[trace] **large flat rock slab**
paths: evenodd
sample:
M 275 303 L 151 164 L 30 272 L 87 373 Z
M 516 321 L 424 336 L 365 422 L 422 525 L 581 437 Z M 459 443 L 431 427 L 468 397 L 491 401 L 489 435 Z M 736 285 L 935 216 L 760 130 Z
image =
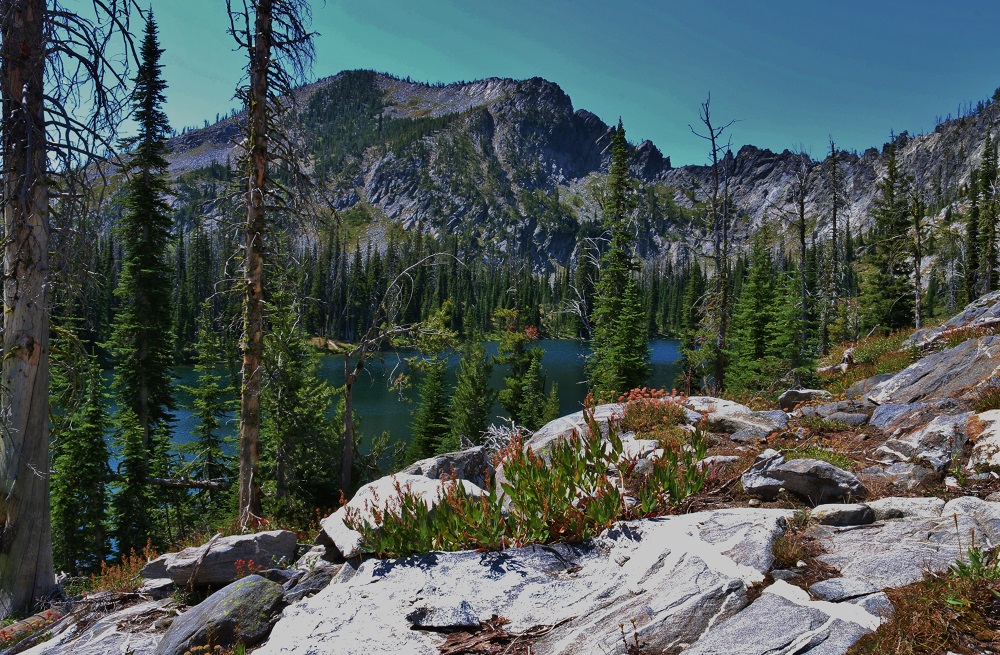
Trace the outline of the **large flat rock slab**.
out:
M 958 346 L 925 357 L 875 387 L 867 396 L 871 401 L 881 405 L 888 403 L 908 404 L 950 397 L 958 397 L 988 380 L 1000 372 L 1000 335 L 992 335 L 966 341 Z
M 614 652 L 622 645 L 618 625 L 636 619 L 636 632 L 653 652 L 675 653 L 695 642 L 710 625 L 732 615 L 747 605 L 746 586 L 760 581 L 773 562 L 771 546 L 791 512 L 781 510 L 723 510 L 619 524 L 584 544 L 527 547 L 500 552 L 435 553 L 395 560 L 366 560 L 347 582 L 333 584 L 315 596 L 286 609 L 259 655 L 335 652 L 344 655 L 383 653 L 435 655 L 444 638 L 439 632 L 413 628 L 419 617 L 459 616 L 463 627 L 474 619 L 485 621 L 496 615 L 508 619 L 507 630 L 518 633 L 540 626 L 558 625 L 535 643 L 532 652 L 542 655 Z M 436 619 L 434 630 L 447 629 Z
M 861 636 L 875 630 L 880 623 L 879 617 L 873 615 L 858 605 L 811 600 L 806 592 L 783 581 L 777 581 L 765 590 L 762 595 L 747 608 L 715 625 L 688 650 L 684 651 L 685 655 L 787 655 L 843 655 Z
M 944 571 L 957 560 L 965 558 L 974 532 L 977 545 L 992 546 L 1000 536 L 1000 505 L 973 498 L 959 498 L 945 505 L 939 516 L 910 516 L 867 525 L 844 527 L 816 525 L 808 528 L 806 535 L 817 540 L 826 551 L 816 559 L 839 570 L 842 576 L 866 581 L 881 589 L 904 586 L 921 580 L 925 571 L 938 572 Z

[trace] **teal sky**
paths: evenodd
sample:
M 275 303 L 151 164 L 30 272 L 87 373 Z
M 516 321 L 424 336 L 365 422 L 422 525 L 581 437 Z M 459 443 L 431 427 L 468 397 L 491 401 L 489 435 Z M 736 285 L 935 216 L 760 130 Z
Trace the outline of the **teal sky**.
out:
M 710 92 L 716 121 L 740 120 L 731 129 L 734 150 L 747 143 L 776 150 L 801 148 L 822 157 L 831 135 L 841 148 L 861 150 L 887 142 L 890 130 L 914 134 L 933 130 L 936 118 L 957 114 L 961 105 L 990 97 L 1000 81 L 1000 2 L 941 3 L 923 0 L 755 1 L 620 0 L 614 3 L 591 0 L 501 0 L 376 0 L 357 2 L 313 1 L 317 57 L 313 76 L 324 77 L 345 69 L 369 68 L 420 81 L 449 82 L 495 76 L 517 78 L 540 76 L 557 83 L 571 96 L 575 107 L 589 109 L 609 123 L 621 116 L 631 142 L 651 139 L 677 165 L 705 162 L 706 147 L 687 127 L 697 122 L 699 106 Z M 228 34 L 224 0 L 152 0 L 160 28 L 168 90 L 168 113 L 175 129 L 198 124 L 230 109 L 243 62 Z

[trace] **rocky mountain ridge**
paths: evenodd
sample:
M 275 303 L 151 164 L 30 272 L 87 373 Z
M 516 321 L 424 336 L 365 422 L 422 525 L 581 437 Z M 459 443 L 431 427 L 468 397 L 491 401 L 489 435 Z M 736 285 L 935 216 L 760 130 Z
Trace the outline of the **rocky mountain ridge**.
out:
M 569 96 L 556 84 L 539 78 L 517 80 L 494 78 L 468 83 L 428 85 L 368 71 L 346 71 L 299 89 L 291 123 L 311 155 L 325 196 L 338 211 L 359 210 L 374 236 L 382 233 L 387 222 L 440 234 L 457 234 L 487 249 L 494 245 L 499 252 L 529 252 L 537 268 L 564 265 L 573 257 L 575 241 L 596 231 L 590 224 L 600 216 L 601 181 L 608 165 L 610 126 L 585 109 L 575 109 Z M 710 182 L 710 167 L 693 165 L 674 167 L 658 147 L 647 140 L 633 147 L 631 170 L 639 184 L 637 216 L 640 254 L 648 259 L 664 257 L 676 260 L 699 248 L 700 221 Z M 943 122 L 932 133 L 913 137 L 903 132 L 896 140 L 902 171 L 914 177 L 926 201 L 938 209 L 956 199 L 980 158 L 985 134 L 998 120 L 996 105 L 986 102 L 973 115 Z M 722 163 L 738 216 L 733 231 L 739 241 L 768 221 L 786 225 L 793 215 L 792 186 L 803 160 L 799 154 L 744 146 L 735 154 L 727 153 Z M 180 176 L 216 163 L 233 162 L 241 115 L 237 115 L 204 129 L 191 131 L 171 140 L 171 173 Z M 884 152 L 872 148 L 861 154 L 840 152 L 846 204 L 841 214 L 855 230 L 867 228 L 875 183 L 884 166 Z M 827 231 L 826 183 L 830 171 L 823 161 L 808 160 L 812 183 L 806 210 L 820 236 Z

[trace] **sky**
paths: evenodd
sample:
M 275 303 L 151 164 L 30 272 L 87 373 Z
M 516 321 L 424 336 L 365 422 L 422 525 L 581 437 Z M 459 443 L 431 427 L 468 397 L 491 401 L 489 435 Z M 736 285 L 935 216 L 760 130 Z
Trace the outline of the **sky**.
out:
M 675 165 L 706 163 L 707 145 L 690 131 L 697 126 L 700 106 L 710 94 L 712 117 L 717 124 L 737 120 L 728 131 L 734 151 L 746 143 L 773 150 L 802 149 L 822 159 L 832 137 L 840 148 L 859 151 L 888 142 L 890 131 L 917 134 L 933 130 L 937 121 L 991 96 L 1000 83 L 1000 3 L 975 0 L 957 4 L 919 0 L 839 0 L 830 3 L 805 0 L 619 0 L 612 3 L 593 0 L 373 0 L 365 1 L 315 0 L 311 3 L 317 56 L 312 75 L 318 79 L 349 69 L 372 69 L 419 81 L 442 82 L 498 77 L 521 79 L 538 76 L 559 84 L 577 107 L 592 111 L 609 124 L 621 118 L 630 141 L 652 140 Z M 167 112 L 174 127 L 199 126 L 236 106 L 233 96 L 244 62 L 227 31 L 224 0 L 150 0 L 159 24 L 167 91 Z

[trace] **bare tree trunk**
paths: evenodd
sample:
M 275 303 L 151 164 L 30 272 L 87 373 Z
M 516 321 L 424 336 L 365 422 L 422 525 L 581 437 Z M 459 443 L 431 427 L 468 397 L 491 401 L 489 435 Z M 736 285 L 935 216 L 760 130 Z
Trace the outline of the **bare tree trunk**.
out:
M 271 0 L 260 0 L 256 7 L 255 29 L 250 68 L 249 115 L 249 148 L 250 170 L 247 193 L 247 216 L 245 240 L 245 279 L 243 352 L 239 447 L 239 523 L 246 530 L 262 513 L 260 486 L 257 477 L 260 454 L 259 442 L 261 417 L 260 402 L 262 379 L 264 316 L 264 235 L 267 228 L 265 204 L 268 156 L 268 71 L 271 54 Z
M 347 497 L 352 484 L 354 459 L 356 447 L 356 438 L 353 411 L 353 401 L 352 392 L 353 386 L 365 363 L 365 352 L 363 348 L 358 360 L 352 371 L 350 354 L 345 356 L 345 385 L 344 400 L 345 404 L 344 433 L 342 450 L 341 491 Z M 362 346 L 366 345 L 363 341 Z
M 13 613 L 25 613 L 54 587 L 49 500 L 48 424 L 49 416 L 49 320 L 47 304 L 48 244 L 48 193 L 43 91 L 46 48 L 44 0 L 0 0 L 0 82 L 2 97 L 3 198 L 4 202 L 3 357 L 0 401 L 4 421 L 0 433 L 0 618 Z

